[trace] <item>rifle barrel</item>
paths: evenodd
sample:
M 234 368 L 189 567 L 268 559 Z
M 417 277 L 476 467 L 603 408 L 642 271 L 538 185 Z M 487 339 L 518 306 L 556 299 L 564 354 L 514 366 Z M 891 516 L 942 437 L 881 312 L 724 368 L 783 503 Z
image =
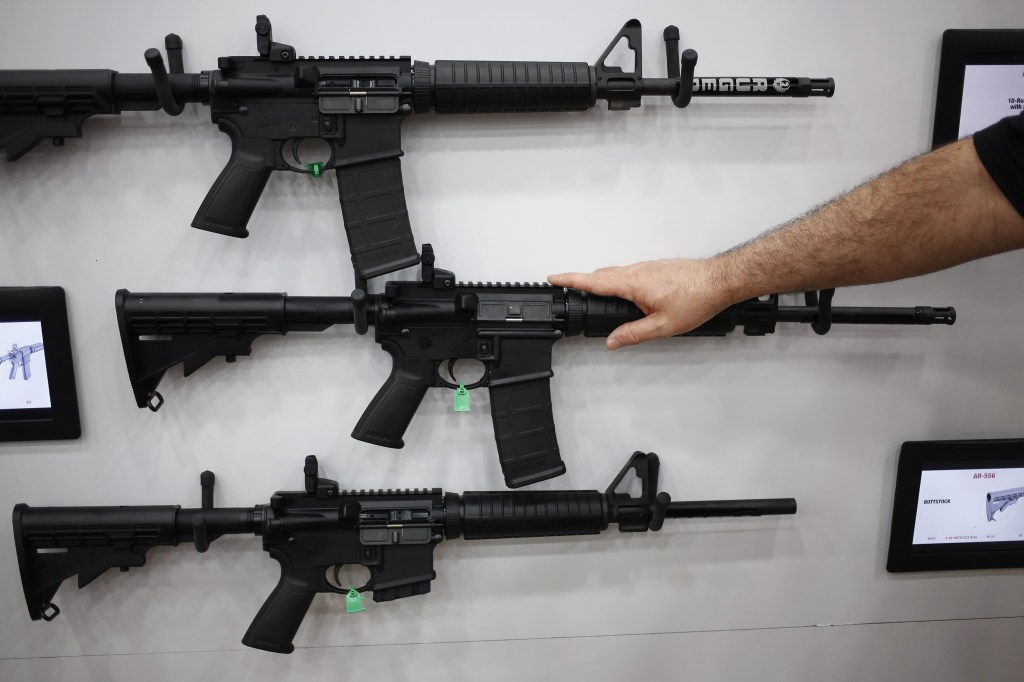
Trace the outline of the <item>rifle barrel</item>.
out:
M 868 324 L 873 325 L 896 324 L 911 325 L 954 324 L 956 319 L 955 309 L 951 307 L 941 307 L 918 306 L 914 307 L 835 307 L 831 309 L 831 319 L 833 324 Z M 780 322 L 792 322 L 811 323 L 817 320 L 818 308 L 811 306 L 779 306 L 776 319 Z
M 752 499 L 734 500 L 670 502 L 666 514 L 666 518 L 693 518 L 716 517 L 751 516 L 795 514 L 797 509 L 796 499 L 791 498 L 771 498 L 767 499 Z

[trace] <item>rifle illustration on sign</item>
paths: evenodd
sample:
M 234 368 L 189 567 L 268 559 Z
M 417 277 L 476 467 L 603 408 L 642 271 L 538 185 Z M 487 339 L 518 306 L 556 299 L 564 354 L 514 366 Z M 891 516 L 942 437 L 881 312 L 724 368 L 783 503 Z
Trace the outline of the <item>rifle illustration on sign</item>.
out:
M 67 137 L 81 137 L 83 121 L 94 115 L 161 109 L 172 117 L 181 114 L 186 103 L 209 105 L 212 122 L 232 140 L 232 155 L 195 215 L 193 227 L 235 237 L 248 237 L 247 223 L 273 170 L 319 175 L 335 169 L 346 232 L 358 282 L 417 264 L 418 255 L 409 220 L 400 165 L 402 122 L 412 113 L 570 112 L 587 110 L 603 99 L 612 111 L 639 108 L 643 96 L 666 97 L 682 109 L 695 97 L 830 97 L 834 92 L 834 79 L 797 77 L 694 77 L 697 53 L 689 49 L 679 52 L 679 30 L 671 25 L 664 30 L 668 77 L 656 78 L 642 76 L 642 29 L 637 19 L 626 23 L 594 66 L 584 62 L 494 61 L 444 60 L 432 64 L 405 57 L 298 57 L 294 47 L 273 41 L 270 19 L 260 14 L 255 25 L 258 56 L 221 57 L 215 70 L 184 74 L 181 38 L 171 33 L 165 39 L 170 74 L 158 49 L 148 49 L 144 56 L 151 73 L 122 74 L 111 70 L 0 70 L 0 148 L 6 148 L 8 161 L 16 161 L 45 138 L 60 146 Z M 331 150 L 329 159 L 308 164 L 299 159 L 299 142 L 310 137 L 327 141 Z M 636 61 L 632 72 L 604 63 L 621 40 L 625 40 Z
M 1024 487 L 1017 488 L 988 493 L 986 499 L 986 508 L 987 518 L 989 522 L 994 521 L 994 516 L 996 512 L 1003 511 L 1007 507 L 1016 503 L 1019 499 L 1024 498 Z
M 44 344 L 41 342 L 32 345 L 20 347 L 16 343 L 12 345 L 12 349 L 6 353 L 0 355 L 0 366 L 5 362 L 10 362 L 11 366 L 8 379 L 15 380 L 17 369 L 21 367 L 23 380 L 29 380 L 31 376 L 30 362 L 32 354 L 44 350 Z
M 604 337 L 623 323 L 644 317 L 642 311 L 629 301 L 540 284 L 460 283 L 452 272 L 435 268 L 433 249 L 424 244 L 421 281 L 387 281 L 383 294 L 370 295 L 358 288 L 351 297 L 299 297 L 276 293 L 230 294 L 117 292 L 115 305 L 128 372 L 137 405 L 157 411 L 164 399 L 156 390 L 167 369 L 182 363 L 186 377 L 218 355 L 234 361 L 237 356 L 250 354 L 253 341 L 264 334 L 325 330 L 334 324 L 352 324 L 359 335 L 374 325 L 375 340 L 393 358 L 392 372 L 355 425 L 353 439 L 396 449 L 404 446 L 403 435 L 429 387 L 445 387 L 458 390 L 488 387 L 499 457 L 507 486 L 515 488 L 565 473 L 556 438 L 550 395 L 553 343 L 566 336 Z M 840 324 L 954 324 L 954 308 L 832 307 L 832 289 L 806 293 L 804 306 L 781 306 L 778 295 L 733 305 L 685 336 L 725 336 L 741 326 L 748 337 L 774 333 L 777 323 L 807 323 L 819 335 Z M 486 367 L 482 378 L 466 387 L 454 377 L 454 362 L 461 358 L 477 359 Z
M 25 598 L 31 619 L 51 620 L 61 612 L 51 601 L 64 579 L 77 575 L 80 589 L 111 568 L 141 567 L 151 547 L 193 543 L 197 551 L 206 552 L 211 542 L 226 534 L 252 534 L 263 537 L 263 548 L 281 565 L 280 579 L 241 641 L 247 646 L 278 653 L 292 653 L 294 637 L 316 593 L 344 594 L 348 611 L 364 611 L 360 594 L 371 590 L 376 603 L 429 593 L 434 578 L 433 550 L 442 540 L 461 537 L 470 540 L 599 534 L 615 522 L 621 532 L 659 531 L 665 519 L 795 514 L 797 502 L 792 498 L 680 502 L 657 490 L 659 462 L 656 454 L 635 452 L 606 491 L 588 490 L 444 493 L 439 489 L 343 491 L 335 481 L 319 477 L 317 457 L 305 458 L 305 490 L 274 493 L 269 504 L 245 508 L 213 508 L 214 475 L 208 470 L 201 475 L 202 508 L 183 509 L 178 506 L 44 507 L 14 506 L 13 516 L 14 537 Z M 339 585 L 340 568 L 345 564 L 366 566 L 371 576 L 364 586 Z M 643 488 L 637 498 L 620 490 L 635 476 Z M 333 566 L 333 581 L 326 575 Z

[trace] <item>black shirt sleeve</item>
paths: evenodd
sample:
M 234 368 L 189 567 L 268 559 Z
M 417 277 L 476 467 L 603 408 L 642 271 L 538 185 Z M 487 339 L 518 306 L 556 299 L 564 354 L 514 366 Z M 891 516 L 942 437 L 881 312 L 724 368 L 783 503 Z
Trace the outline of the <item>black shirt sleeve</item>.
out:
M 977 132 L 974 136 L 974 145 L 983 164 L 997 185 L 1020 214 L 1024 217 L 1024 113 L 1007 117 L 988 127 Z

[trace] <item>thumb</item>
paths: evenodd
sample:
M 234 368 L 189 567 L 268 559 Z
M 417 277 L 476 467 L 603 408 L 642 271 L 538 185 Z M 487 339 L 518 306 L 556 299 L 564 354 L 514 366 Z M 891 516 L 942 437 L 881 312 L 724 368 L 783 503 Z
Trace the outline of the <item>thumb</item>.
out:
M 624 324 L 616 328 L 609 336 L 605 345 L 611 350 L 626 346 L 635 345 L 668 335 L 664 330 L 664 321 L 659 313 L 654 313 L 650 315 L 635 321 Z

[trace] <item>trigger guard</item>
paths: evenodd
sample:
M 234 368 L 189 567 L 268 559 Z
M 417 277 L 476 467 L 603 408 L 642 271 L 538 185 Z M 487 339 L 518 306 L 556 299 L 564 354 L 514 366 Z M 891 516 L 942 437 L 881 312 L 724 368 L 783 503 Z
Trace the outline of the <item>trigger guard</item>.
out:
M 278 154 L 285 169 L 302 174 L 312 175 L 312 172 L 306 168 L 306 165 L 302 163 L 298 155 L 298 148 L 302 141 L 308 139 L 324 139 L 319 137 L 293 137 L 279 143 L 278 148 Z M 330 156 L 322 165 L 321 171 L 334 170 L 337 168 L 336 163 L 337 154 L 335 144 L 328 142 L 330 149 Z M 290 147 L 291 159 L 285 158 L 284 150 L 287 142 L 290 142 Z
M 451 379 L 449 383 L 444 377 L 437 373 L 438 379 L 445 388 L 459 389 L 458 379 L 454 376 L 454 366 L 459 358 L 449 358 L 446 363 L 446 367 L 448 375 Z M 466 390 L 471 390 L 483 387 L 488 385 L 491 373 L 491 367 L 484 362 L 485 370 L 483 376 L 475 382 L 464 386 Z
M 340 587 L 340 572 L 345 564 L 333 564 L 333 571 L 334 585 L 326 580 L 326 587 L 329 592 L 346 595 L 352 588 L 361 593 L 373 590 L 373 578 L 372 569 L 370 572 L 370 579 L 362 587 Z

